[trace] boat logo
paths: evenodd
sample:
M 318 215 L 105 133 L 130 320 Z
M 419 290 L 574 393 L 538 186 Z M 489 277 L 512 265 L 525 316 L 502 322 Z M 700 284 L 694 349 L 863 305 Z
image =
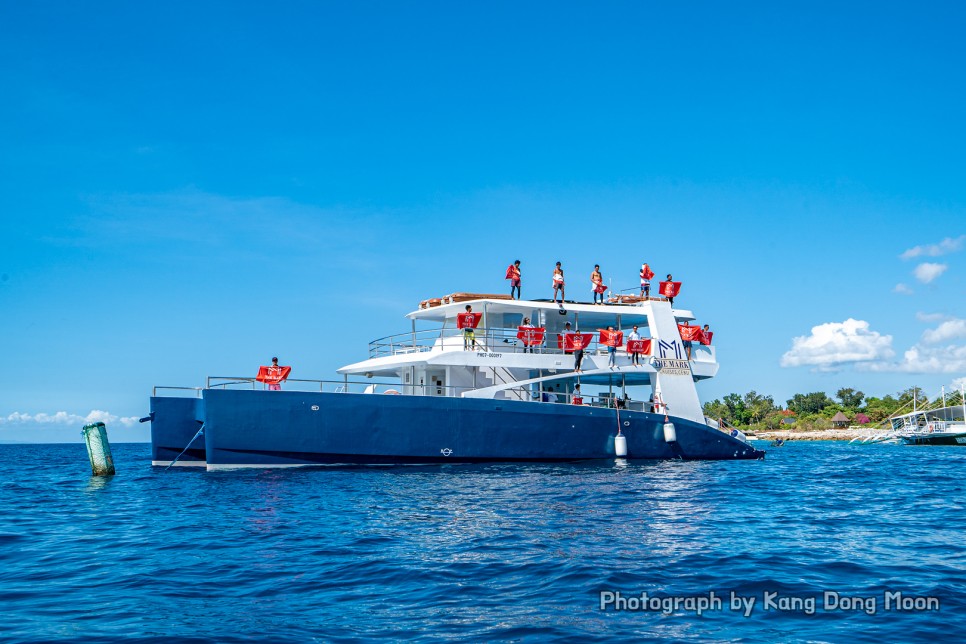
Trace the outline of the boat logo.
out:
M 453 452 L 453 450 L 449 448 L 444 448 L 439 451 L 445 456 L 450 456 Z

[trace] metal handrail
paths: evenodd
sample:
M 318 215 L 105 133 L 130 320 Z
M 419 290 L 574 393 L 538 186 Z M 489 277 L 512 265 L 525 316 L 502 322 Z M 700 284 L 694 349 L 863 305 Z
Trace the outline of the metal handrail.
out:
M 462 339 L 463 330 L 452 327 L 442 327 L 438 329 L 396 334 L 377 339 L 369 343 L 369 357 L 374 358 L 401 354 L 431 351 L 436 348 L 444 348 L 443 340 L 448 339 Z M 516 336 L 516 329 L 500 327 L 482 327 L 474 330 L 475 342 L 481 349 L 488 351 L 505 351 L 511 348 L 513 352 L 523 352 L 524 346 Z M 559 332 L 547 332 L 543 344 L 526 347 L 528 351 L 532 349 L 534 353 L 553 355 L 573 354 L 555 346 Z M 599 343 L 599 336 L 594 333 L 595 338 L 584 351 L 599 355 L 606 353 L 607 347 Z

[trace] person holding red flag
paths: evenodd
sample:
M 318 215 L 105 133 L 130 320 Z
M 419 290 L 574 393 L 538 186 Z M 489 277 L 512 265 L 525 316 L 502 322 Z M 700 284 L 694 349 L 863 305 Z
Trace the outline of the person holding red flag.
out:
M 516 260 L 513 264 L 509 265 L 507 269 L 505 278 L 511 280 L 511 299 L 521 299 L 521 277 L 520 260 Z M 516 298 L 513 297 L 515 290 L 516 292 Z
M 691 360 L 692 344 L 694 340 L 700 341 L 703 335 L 701 328 L 696 326 L 692 327 L 686 319 L 684 323 L 678 325 L 680 335 L 689 361 Z
M 648 264 L 643 263 L 640 271 L 641 289 L 640 297 L 649 297 L 650 287 L 650 279 L 655 276 Z
M 660 291 L 663 296 L 667 298 L 669 303 L 673 308 L 673 301 L 680 291 L 681 286 L 681 282 L 674 282 L 671 274 L 667 274 L 667 280 L 660 283 Z
M 628 334 L 627 338 L 628 342 L 627 343 L 628 351 L 631 356 L 631 365 L 640 367 L 640 352 L 636 350 L 632 350 L 632 347 L 637 347 L 637 344 L 632 344 L 642 339 L 638 331 L 638 325 L 634 325 L 631 333 Z
M 562 304 L 565 298 L 564 291 L 565 282 L 564 281 L 564 274 L 561 266 L 561 262 L 557 260 L 553 275 L 553 289 L 554 293 L 553 300 L 555 303 L 557 300 L 557 293 L 559 289 L 561 299 Z
M 594 270 L 590 277 L 593 287 L 594 305 L 598 304 L 598 296 L 599 298 L 599 304 L 604 305 L 604 292 L 606 291 L 606 287 L 604 286 L 602 276 L 599 265 L 595 265 Z
M 583 336 L 578 329 L 574 334 L 566 334 L 564 341 L 565 352 L 568 347 L 568 342 L 573 348 L 573 354 L 575 362 L 575 366 L 574 367 L 575 373 L 581 373 L 581 365 L 583 357 L 583 348 L 584 350 Z M 569 321 L 567 325 L 569 329 Z
M 710 345 L 712 341 L 713 332 L 711 332 L 708 324 L 704 324 L 702 331 L 702 335 L 700 340 L 701 344 L 706 345 Z
M 464 344 L 464 350 L 472 350 L 475 346 L 475 329 L 479 323 L 482 313 L 472 313 L 472 305 L 466 305 L 464 313 L 457 314 L 457 328 L 463 330 Z
M 272 357 L 272 366 L 260 366 L 256 380 L 267 384 L 270 391 L 280 391 L 282 382 L 286 380 L 291 370 L 291 366 L 278 366 L 278 357 Z
M 522 340 L 523 348 L 524 353 L 529 352 L 534 354 L 534 346 L 542 343 L 545 327 L 535 327 L 531 322 L 529 317 L 524 317 L 522 323 L 518 328 L 517 337 Z
M 577 405 L 583 405 L 583 400 L 580 389 L 580 383 L 575 384 L 572 396 L 572 404 Z
M 616 365 L 616 353 L 617 347 L 623 343 L 623 332 L 615 330 L 613 326 L 608 326 L 606 330 L 599 328 L 601 343 L 607 346 L 608 356 L 608 365 L 611 370 L 615 369 Z

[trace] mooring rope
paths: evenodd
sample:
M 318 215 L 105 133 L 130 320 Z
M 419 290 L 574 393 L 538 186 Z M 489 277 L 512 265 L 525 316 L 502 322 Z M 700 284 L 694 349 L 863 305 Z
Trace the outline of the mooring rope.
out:
M 205 426 L 204 422 L 191 440 L 177 457 L 165 468 L 165 472 L 173 466 L 181 457 L 187 451 L 190 446 L 203 432 Z

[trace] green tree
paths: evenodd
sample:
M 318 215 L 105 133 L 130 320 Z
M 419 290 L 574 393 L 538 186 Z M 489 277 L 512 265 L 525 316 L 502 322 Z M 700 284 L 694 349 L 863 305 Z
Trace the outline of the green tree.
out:
M 776 409 L 773 398 L 769 396 L 758 395 L 756 391 L 753 390 L 745 394 L 743 401 L 744 406 L 747 411 L 750 421 L 756 423 L 760 423 L 768 413 Z
M 866 406 L 864 412 L 875 423 L 881 422 L 896 412 L 901 405 L 897 399 L 890 395 L 886 395 L 884 398 L 871 397 L 866 400 Z
M 723 402 L 728 406 L 728 421 L 735 425 L 746 425 L 750 422 L 751 415 L 744 402 L 744 399 L 738 393 L 731 393 L 724 397 Z
M 793 398 L 787 401 L 787 408 L 799 414 L 818 414 L 827 406 L 834 403 L 824 392 L 814 392 L 807 394 L 795 394 Z
M 914 392 L 916 399 L 916 406 L 921 407 L 928 404 L 929 400 L 921 388 L 916 387 L 912 387 L 898 393 L 897 396 L 900 404 L 912 403 Z
M 852 410 L 856 410 L 860 408 L 865 395 L 863 392 L 855 390 L 851 388 L 841 388 L 836 392 L 836 396 L 839 400 L 844 408 Z

